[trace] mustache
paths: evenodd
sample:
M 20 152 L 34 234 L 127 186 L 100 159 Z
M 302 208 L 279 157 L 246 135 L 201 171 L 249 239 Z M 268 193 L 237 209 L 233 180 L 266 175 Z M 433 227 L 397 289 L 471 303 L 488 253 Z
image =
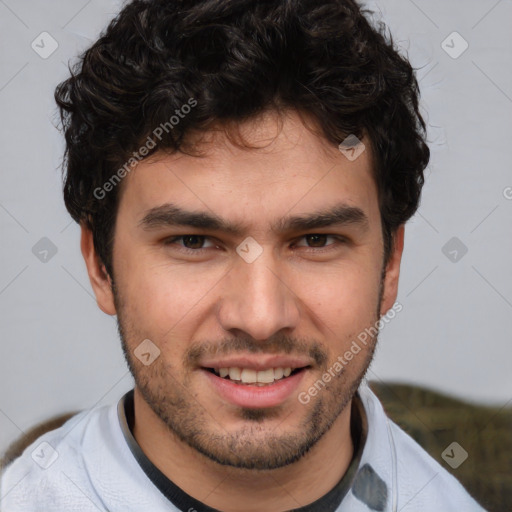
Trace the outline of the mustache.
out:
M 298 356 L 307 356 L 315 361 L 316 365 L 320 367 L 325 366 L 328 360 L 328 354 L 321 344 L 315 341 L 309 341 L 305 339 L 294 339 L 284 336 L 274 337 L 266 341 L 257 341 L 250 337 L 239 337 L 220 340 L 219 342 L 208 342 L 192 344 L 184 354 L 184 366 L 198 366 L 200 362 L 203 358 L 222 355 L 223 356 L 246 352 L 253 353 L 278 354 L 292 354 Z

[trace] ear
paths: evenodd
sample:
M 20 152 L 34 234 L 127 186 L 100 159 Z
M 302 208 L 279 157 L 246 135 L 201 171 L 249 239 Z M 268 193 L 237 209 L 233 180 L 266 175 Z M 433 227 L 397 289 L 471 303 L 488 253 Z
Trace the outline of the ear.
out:
M 395 303 L 398 291 L 398 285 L 399 279 L 401 258 L 403 253 L 404 241 L 405 226 L 403 223 L 395 233 L 393 246 L 391 252 L 389 261 L 386 267 L 386 273 L 384 281 L 384 288 L 380 314 L 381 316 L 387 313 L 387 312 L 393 305 Z
M 112 290 L 112 282 L 94 247 L 93 236 L 92 232 L 83 221 L 81 224 L 81 250 L 87 269 L 89 277 L 98 305 L 102 311 L 109 315 L 115 315 L 116 311 L 114 303 L 114 298 Z

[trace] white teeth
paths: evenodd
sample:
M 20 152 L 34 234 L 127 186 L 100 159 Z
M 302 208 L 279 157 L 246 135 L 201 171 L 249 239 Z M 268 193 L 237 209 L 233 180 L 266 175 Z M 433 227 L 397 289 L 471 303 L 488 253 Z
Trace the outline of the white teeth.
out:
M 264 383 L 272 383 L 274 380 L 274 371 L 271 367 L 271 369 L 260 371 L 258 371 L 256 376 L 257 380 L 257 382 Z
M 241 373 L 241 378 L 240 380 L 244 383 L 253 383 L 257 382 L 257 373 L 255 370 L 249 369 L 243 369 Z
M 274 371 L 274 378 L 276 379 L 280 379 L 284 376 L 284 372 L 283 368 L 275 368 Z
M 241 378 L 241 372 L 240 368 L 234 367 L 230 368 L 229 369 L 229 376 L 231 380 L 240 380 Z
M 276 381 L 291 375 L 292 369 L 291 367 L 283 368 L 284 367 L 266 369 L 258 371 L 253 369 L 234 367 L 227 368 L 225 367 L 214 370 L 216 374 L 223 378 L 228 378 L 235 381 L 240 381 L 245 384 L 271 384 Z

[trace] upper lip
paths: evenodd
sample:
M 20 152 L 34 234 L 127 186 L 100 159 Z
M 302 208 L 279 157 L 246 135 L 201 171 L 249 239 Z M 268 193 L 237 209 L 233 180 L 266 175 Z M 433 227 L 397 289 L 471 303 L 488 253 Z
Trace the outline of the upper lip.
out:
M 259 371 L 271 368 L 285 368 L 289 367 L 293 369 L 306 367 L 311 365 L 311 361 L 298 357 L 270 355 L 262 356 L 257 357 L 251 356 L 238 356 L 228 357 L 221 359 L 216 359 L 206 360 L 201 362 L 201 367 L 218 369 L 221 368 L 230 368 L 234 367 L 250 369 Z

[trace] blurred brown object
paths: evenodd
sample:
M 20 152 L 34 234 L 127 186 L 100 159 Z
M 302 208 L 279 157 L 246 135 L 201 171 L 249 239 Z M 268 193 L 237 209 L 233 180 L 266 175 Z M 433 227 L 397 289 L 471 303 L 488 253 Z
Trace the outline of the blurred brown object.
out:
M 369 385 L 382 402 L 388 416 L 421 445 L 430 455 L 459 480 L 469 493 L 489 512 L 504 512 L 512 510 L 512 407 L 490 407 L 479 404 L 472 404 L 450 396 L 418 386 L 386 382 L 371 381 Z M 458 442 L 468 453 L 468 457 L 458 468 L 454 469 L 442 459 L 441 454 L 453 442 Z

